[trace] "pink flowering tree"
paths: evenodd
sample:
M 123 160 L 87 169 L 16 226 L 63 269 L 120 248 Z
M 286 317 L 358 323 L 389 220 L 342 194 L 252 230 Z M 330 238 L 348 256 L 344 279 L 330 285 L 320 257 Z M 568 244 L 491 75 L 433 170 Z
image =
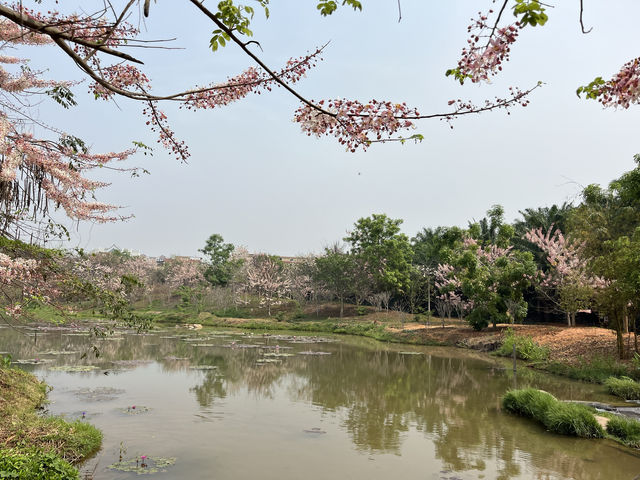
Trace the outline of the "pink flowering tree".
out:
M 252 256 L 246 270 L 248 289 L 256 294 L 260 297 L 262 303 L 267 307 L 268 315 L 271 316 L 271 307 L 291 289 L 291 281 L 286 274 L 284 267 L 279 258 L 263 254 L 258 254 Z
M 565 314 L 568 326 L 575 326 L 576 315 L 578 311 L 591 308 L 593 304 L 595 294 L 598 288 L 605 286 L 604 280 L 590 273 L 589 263 L 583 250 L 583 244 L 567 239 L 561 231 L 552 227 L 546 233 L 540 228 L 530 230 L 525 235 L 525 239 L 534 244 L 544 252 L 549 267 L 548 271 L 538 271 L 536 286 L 543 295 L 555 305 L 557 309 Z
M 204 274 L 206 266 L 201 260 L 184 257 L 172 257 L 165 260 L 163 267 L 164 275 L 164 283 L 168 290 L 168 296 L 175 294 L 181 298 L 181 307 L 187 307 L 191 305 L 195 305 L 199 308 L 202 297 L 202 293 L 207 286 L 207 282 Z
M 438 266 L 436 281 L 440 294 L 438 299 L 441 303 L 446 301 L 449 313 L 455 308 L 470 312 L 466 318 L 473 328 L 480 330 L 492 322 L 495 327 L 498 322 L 508 322 L 512 323 L 522 320 L 527 314 L 527 305 L 522 294 L 531 283 L 535 274 L 535 265 L 532 255 L 528 252 L 515 251 L 510 247 L 503 247 L 493 244 L 482 246 L 473 238 L 467 237 L 451 256 L 450 264 Z
M 206 18 L 214 30 L 209 44 L 214 52 L 229 44 L 235 44 L 251 63 L 244 72 L 203 85 L 186 85 L 169 92 L 155 93 L 150 76 L 145 73 L 143 60 L 124 51 L 127 47 L 144 45 L 149 41 L 136 26 L 141 20 L 129 21 L 140 5 L 149 22 L 154 18 L 149 0 L 131 0 L 118 11 L 111 3 L 96 3 L 95 8 L 82 4 L 82 11 L 95 13 L 64 13 L 43 9 L 37 1 L 31 9 L 23 3 L 0 2 L 0 15 L 3 19 L 3 38 L 25 38 L 31 45 L 52 44 L 65 54 L 91 82 L 90 91 L 96 98 L 106 100 L 122 97 L 141 102 L 147 125 L 158 135 L 158 142 L 184 161 L 189 155 L 187 144 L 177 138 L 160 106 L 162 102 L 177 102 L 187 110 L 200 110 L 224 107 L 249 95 L 282 88 L 301 103 L 294 116 L 305 134 L 317 136 L 333 136 L 350 151 L 368 148 L 372 143 L 393 141 L 422 140 L 422 135 L 411 133 L 419 120 L 434 119 L 450 121 L 457 117 L 526 104 L 528 95 L 540 85 L 524 90 L 513 88 L 505 96 L 477 105 L 458 99 L 451 100 L 442 112 L 425 113 L 398 100 L 363 100 L 338 98 L 313 100 L 305 97 L 298 88 L 298 83 L 319 61 L 323 47 L 311 48 L 309 52 L 292 58 L 280 67 L 269 66 L 258 56 L 250 26 L 256 9 L 261 9 L 269 17 L 268 0 L 260 0 L 255 7 L 237 4 L 232 0 L 219 1 L 217 8 L 209 8 L 199 0 L 185 0 L 176 4 L 182 13 Z M 499 58 L 504 49 L 503 44 L 510 45 L 511 28 L 497 30 L 488 51 Z M 338 6 L 338 2 L 317 1 L 318 9 L 322 15 L 330 15 Z M 59 93 L 60 99 L 73 99 L 66 85 Z M 362 10 L 361 1 L 349 0 L 343 3 Z M 484 69 L 492 69 L 490 58 Z

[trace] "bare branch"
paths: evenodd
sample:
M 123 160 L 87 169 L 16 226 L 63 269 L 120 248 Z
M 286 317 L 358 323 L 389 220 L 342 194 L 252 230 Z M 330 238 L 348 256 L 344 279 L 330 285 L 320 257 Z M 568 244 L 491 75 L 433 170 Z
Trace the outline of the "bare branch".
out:
M 585 27 L 583 21 L 583 11 L 584 9 L 583 0 L 580 0 L 580 21 L 581 29 L 583 34 L 587 34 L 591 32 L 593 29 L 593 27 L 592 26 L 589 30 L 585 30 Z

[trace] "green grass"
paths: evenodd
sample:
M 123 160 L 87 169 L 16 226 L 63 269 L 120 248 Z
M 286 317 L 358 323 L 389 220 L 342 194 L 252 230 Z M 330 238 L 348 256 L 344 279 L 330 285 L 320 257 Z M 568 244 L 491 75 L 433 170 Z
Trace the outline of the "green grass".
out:
M 102 441 L 102 434 L 97 428 L 83 421 L 69 422 L 57 417 L 43 417 L 37 414 L 36 410 L 46 399 L 47 387 L 34 376 L 21 370 L 2 367 L 0 371 L 0 389 L 3 393 L 0 397 L 0 443 L 3 447 L 0 457 L 0 478 L 53 478 L 77 478 L 72 476 L 63 476 L 39 477 L 40 470 L 31 472 L 32 476 L 28 475 L 30 468 L 40 469 L 43 465 L 50 466 L 53 472 L 75 471 L 71 465 L 87 458 L 99 449 Z
M 504 340 L 500 348 L 495 351 L 495 355 L 507 357 L 512 356 L 515 343 L 516 357 L 527 361 L 538 362 L 546 360 L 549 355 L 549 349 L 539 345 L 528 336 L 521 336 L 517 335 L 510 329 L 506 332 Z
M 605 436 L 604 431 L 595 418 L 592 409 L 584 405 L 568 403 L 559 401 L 549 393 L 530 388 L 519 390 L 512 390 L 507 392 L 502 399 L 503 408 L 507 411 L 537 420 L 545 426 L 548 430 L 559 434 L 575 436 L 586 438 L 601 438 Z
M 609 416 L 609 421 L 607 425 L 607 433 L 611 435 L 615 439 L 628 446 L 636 448 L 640 448 L 640 422 L 632 419 L 616 415 Z
M 551 362 L 539 367 L 553 374 L 565 376 L 574 379 L 592 383 L 603 383 L 610 377 L 621 377 L 626 376 L 632 378 L 640 378 L 640 370 L 633 369 L 626 365 L 618 362 L 614 357 L 594 357 L 589 361 L 581 360 L 578 365 L 572 365 L 556 362 Z
M 640 400 L 640 384 L 629 377 L 624 376 L 619 378 L 613 377 L 607 378 L 604 383 L 610 393 L 626 400 Z
M 78 479 L 78 471 L 67 462 L 63 460 L 54 453 L 36 449 L 32 449 L 27 451 L 19 451 L 15 449 L 0 449 L 0 478 L 8 478 L 18 480 L 73 480 Z

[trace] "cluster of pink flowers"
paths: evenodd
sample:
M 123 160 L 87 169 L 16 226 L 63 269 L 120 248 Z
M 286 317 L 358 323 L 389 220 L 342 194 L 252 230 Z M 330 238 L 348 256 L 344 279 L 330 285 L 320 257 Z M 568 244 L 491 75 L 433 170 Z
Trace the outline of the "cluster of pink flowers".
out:
M 45 35 L 31 32 L 31 31 L 15 23 L 5 19 L 1 19 L 0 22 L 0 41 L 3 42 L 15 44 L 32 45 L 44 45 L 52 43 L 51 37 Z
M 545 253 L 552 270 L 548 273 L 540 272 L 543 287 L 556 287 L 560 285 L 568 278 L 575 282 L 596 288 L 604 285 L 602 278 L 589 274 L 588 260 L 583 253 L 583 244 L 567 239 L 561 231 L 551 228 L 545 233 L 539 228 L 526 232 L 525 239 L 537 246 Z
M 625 64 L 620 71 L 610 80 L 601 87 L 598 88 L 598 100 L 606 107 L 614 107 L 629 108 L 630 105 L 640 103 L 640 58 L 636 58 Z
M 463 48 L 461 57 L 458 63 L 459 74 L 464 78 L 468 78 L 475 83 L 483 81 L 488 82 L 490 77 L 502 70 L 502 64 L 508 60 L 511 47 L 518 37 L 520 27 L 518 23 L 502 27 L 490 27 L 487 22 L 489 16 L 480 12 L 479 17 L 467 28 L 471 36 L 467 41 L 467 47 Z M 490 9 L 489 14 L 494 13 Z
M 409 107 L 404 103 L 397 103 L 373 100 L 365 104 L 356 101 L 343 99 L 326 101 L 321 101 L 317 103 L 330 114 L 323 113 L 307 105 L 300 106 L 295 112 L 294 121 L 298 122 L 305 133 L 319 137 L 323 135 L 332 135 L 351 152 L 355 152 L 359 146 L 365 151 L 371 143 L 383 141 L 390 138 L 400 130 L 413 128 L 414 124 L 410 119 L 419 117 L 420 113 L 414 108 Z
M 261 90 L 271 91 L 274 86 L 279 86 L 275 79 L 260 68 L 252 67 L 234 77 L 228 78 L 226 82 L 205 87 L 198 87 L 184 95 L 183 106 L 189 109 L 209 109 L 230 104 L 245 97 L 251 93 L 260 94 Z M 284 68 L 274 74 L 284 82 L 293 84 L 301 80 L 306 74 L 309 69 L 315 67 L 319 60 L 320 48 L 303 57 L 289 59 Z
M 193 287 L 206 283 L 203 273 L 204 269 L 204 265 L 200 260 L 175 257 L 165 260 L 165 266 L 167 270 L 167 275 L 164 282 L 173 290 L 182 287 Z

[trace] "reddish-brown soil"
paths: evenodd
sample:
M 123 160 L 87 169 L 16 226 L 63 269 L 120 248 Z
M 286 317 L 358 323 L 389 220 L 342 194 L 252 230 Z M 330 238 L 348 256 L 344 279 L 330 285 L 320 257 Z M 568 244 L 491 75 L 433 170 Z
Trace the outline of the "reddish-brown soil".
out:
M 444 343 L 482 349 L 490 349 L 500 343 L 502 337 L 508 328 L 512 329 L 519 335 L 530 336 L 535 342 L 548 348 L 550 352 L 550 360 L 565 363 L 575 363 L 583 359 L 587 360 L 596 357 L 607 357 L 616 355 L 616 333 L 612 330 L 596 327 L 568 327 L 560 325 L 509 325 L 499 324 L 495 330 L 491 327 L 482 331 L 478 332 L 468 327 L 459 325 L 446 327 L 436 326 L 426 327 L 422 325 L 412 323 L 405 325 L 405 330 L 411 331 L 415 334 Z M 625 341 L 628 345 L 627 351 L 633 351 L 633 335 L 625 336 Z

